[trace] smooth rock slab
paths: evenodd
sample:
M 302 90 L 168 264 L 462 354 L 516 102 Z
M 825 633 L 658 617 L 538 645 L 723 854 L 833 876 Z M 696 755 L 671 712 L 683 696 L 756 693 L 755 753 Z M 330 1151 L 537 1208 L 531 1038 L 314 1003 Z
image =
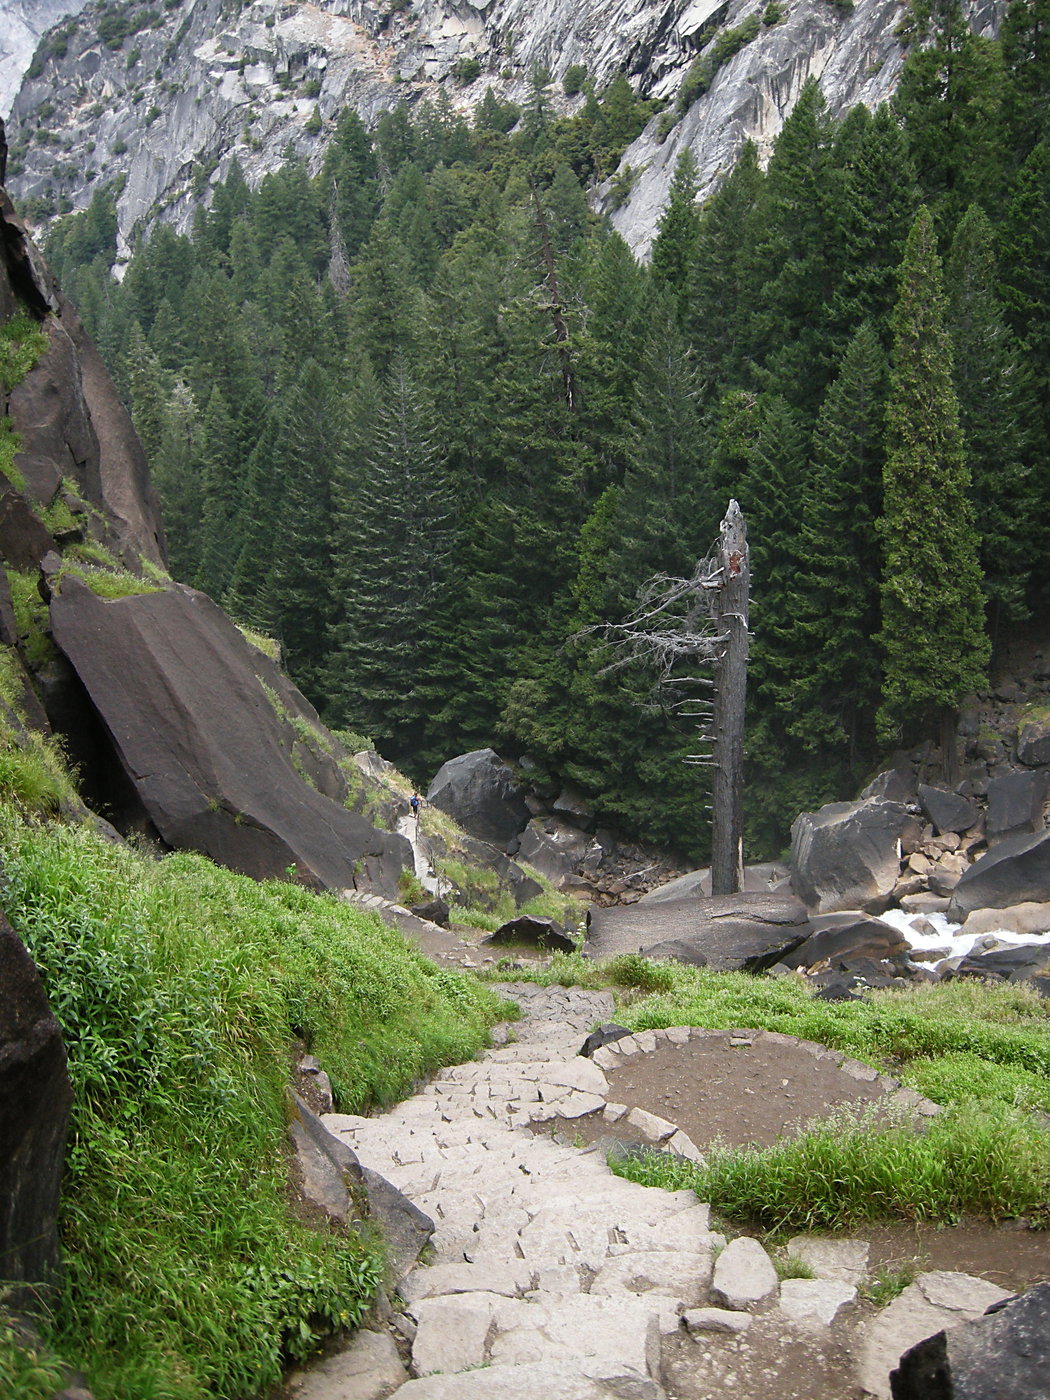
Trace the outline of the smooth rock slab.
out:
M 866 1277 L 870 1246 L 867 1241 L 850 1239 L 836 1239 L 806 1235 L 799 1235 L 791 1239 L 785 1247 L 785 1254 L 801 1261 L 810 1267 L 818 1279 L 836 1280 L 859 1287 Z
M 665 1400 L 665 1392 L 657 1382 L 642 1374 L 584 1360 L 571 1365 L 559 1361 L 520 1365 L 496 1365 L 462 1375 L 434 1376 L 408 1382 L 397 1392 L 398 1400 Z
M 774 1297 L 778 1286 L 777 1274 L 769 1255 L 757 1240 L 747 1237 L 738 1237 L 729 1243 L 715 1262 L 711 1291 L 713 1299 L 732 1310 L 747 1311 L 760 1306 Z
M 412 1366 L 421 1375 L 456 1372 L 483 1365 L 487 1361 L 486 1343 L 496 1305 L 503 1300 L 491 1293 L 479 1292 L 425 1299 L 413 1306 L 411 1311 L 418 1328 L 412 1349 Z
M 865 1328 L 858 1356 L 858 1380 L 863 1389 L 880 1400 L 890 1400 L 891 1392 L 889 1376 L 905 1351 L 941 1330 L 983 1315 L 987 1307 L 1008 1297 L 1009 1293 L 982 1279 L 964 1274 L 935 1271 L 920 1275 Z
M 290 1400 L 383 1400 L 394 1393 L 409 1378 L 392 1337 L 386 1332 L 362 1331 L 356 1334 L 348 1349 L 327 1358 L 308 1371 L 294 1374 L 289 1385 Z
M 536 1295 L 534 1300 L 500 1300 L 494 1319 L 498 1334 L 488 1350 L 493 1363 L 519 1365 L 558 1359 L 571 1362 L 586 1357 L 600 1358 L 604 1363 L 642 1375 L 659 1376 L 660 1319 L 658 1309 L 645 1299 L 631 1296 L 609 1297 L 580 1294 L 553 1296 Z
M 780 1284 L 779 1307 L 782 1313 L 794 1321 L 830 1326 L 834 1321 L 840 1309 L 856 1300 L 857 1290 L 853 1285 L 834 1280 L 819 1279 L 786 1279 Z
M 752 1320 L 751 1314 L 742 1312 L 708 1307 L 686 1310 L 682 1316 L 682 1321 L 691 1335 L 709 1333 L 738 1335 L 744 1332 L 750 1327 Z
M 695 1253 L 691 1251 L 651 1250 L 614 1256 L 601 1268 L 591 1283 L 590 1295 L 619 1295 L 625 1292 L 642 1295 L 651 1294 L 669 1296 L 686 1305 L 699 1303 L 710 1279 L 712 1266 L 710 1252 Z

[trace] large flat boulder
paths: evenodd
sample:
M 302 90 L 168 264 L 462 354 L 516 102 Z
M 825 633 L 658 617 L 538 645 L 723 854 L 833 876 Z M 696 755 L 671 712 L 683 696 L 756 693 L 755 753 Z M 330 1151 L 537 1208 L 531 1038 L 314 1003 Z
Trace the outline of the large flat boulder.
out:
M 525 828 L 531 816 L 523 791 L 510 767 L 490 747 L 457 756 L 443 764 L 431 783 L 427 793 L 427 800 L 452 816 L 467 833 L 506 850 Z
M 680 898 L 711 894 L 710 868 L 701 868 L 687 873 L 645 894 L 639 902 L 648 904 L 661 903 Z M 778 888 L 788 879 L 788 867 L 784 864 L 775 862 L 744 866 L 743 891 L 747 893 L 765 893 Z
M 1050 888 L 1050 831 L 1042 830 L 1033 834 L 1022 834 L 1007 838 L 983 855 L 962 875 L 951 896 L 948 912 L 948 918 L 961 923 L 974 910 L 986 908 L 1006 908 L 1028 902 L 1044 902 Z
M 56 1218 L 72 1094 L 62 1038 L 33 959 L 7 921 L 0 913 L 0 1271 L 5 1281 L 38 1285 L 49 1281 L 59 1262 Z
M 989 846 L 996 845 L 1013 836 L 1040 832 L 1043 827 L 1043 812 L 1048 790 L 1048 775 L 1042 770 L 1007 773 L 989 783 L 986 827 Z
M 198 850 L 219 863 L 257 878 L 280 878 L 293 869 L 298 880 L 321 889 L 365 888 L 395 898 L 400 870 L 412 864 L 411 846 L 403 837 L 382 832 L 306 783 L 292 760 L 296 740 L 292 709 L 318 723 L 307 702 L 205 594 L 181 587 L 105 601 L 74 577 L 66 576 L 51 600 L 51 627 L 57 645 L 74 668 L 127 779 L 128 790 L 157 835 L 170 848 Z
M 879 919 L 856 913 L 841 913 L 833 915 L 815 916 L 812 921 L 814 931 L 792 952 L 783 959 L 787 966 L 793 968 L 810 967 L 827 959 L 834 966 L 866 958 L 876 962 L 906 953 L 908 945 L 900 931 Z
M 859 801 L 827 804 L 815 813 L 801 813 L 792 825 L 791 886 L 810 910 L 819 914 L 850 909 L 879 914 L 889 907 L 900 869 L 901 836 L 911 816 L 905 803 L 872 798 Z
M 741 894 L 706 898 L 688 898 L 660 903 L 590 909 L 585 950 L 590 957 L 605 958 L 619 954 L 643 952 L 650 957 L 669 957 L 723 971 L 762 971 L 785 958 L 810 933 L 805 907 L 791 894 Z

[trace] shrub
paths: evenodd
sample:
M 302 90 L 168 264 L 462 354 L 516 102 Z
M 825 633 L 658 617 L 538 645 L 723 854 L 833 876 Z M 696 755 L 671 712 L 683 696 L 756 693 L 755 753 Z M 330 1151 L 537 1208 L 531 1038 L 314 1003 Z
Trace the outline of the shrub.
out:
M 458 86 L 467 86 L 476 80 L 482 72 L 482 66 L 479 60 L 473 57 L 466 57 L 458 59 L 452 70 L 452 75 Z
M 587 69 L 585 65 L 577 63 L 568 66 L 563 77 L 563 92 L 566 97 L 572 97 L 578 95 L 582 90 L 587 77 Z

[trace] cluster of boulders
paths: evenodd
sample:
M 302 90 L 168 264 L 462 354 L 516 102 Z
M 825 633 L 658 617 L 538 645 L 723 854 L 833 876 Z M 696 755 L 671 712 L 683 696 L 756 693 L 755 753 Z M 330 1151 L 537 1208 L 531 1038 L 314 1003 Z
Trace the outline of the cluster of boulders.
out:
M 527 757 L 514 767 L 488 748 L 456 756 L 441 767 L 428 788 L 427 801 L 451 815 L 462 829 L 472 837 L 538 872 L 556 887 L 599 904 L 629 904 L 639 901 L 650 887 L 679 874 L 665 856 L 633 843 L 625 843 L 607 828 L 599 827 L 595 814 L 575 787 L 549 783 Z

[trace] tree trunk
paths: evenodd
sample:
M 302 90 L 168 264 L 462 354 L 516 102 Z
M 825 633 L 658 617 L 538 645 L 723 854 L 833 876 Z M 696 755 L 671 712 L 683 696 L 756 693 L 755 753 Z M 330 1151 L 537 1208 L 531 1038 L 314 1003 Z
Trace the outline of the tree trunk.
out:
M 720 527 L 719 566 L 722 572 L 713 617 L 727 638 L 717 662 L 714 704 L 714 771 L 711 882 L 713 895 L 734 893 L 740 888 L 742 860 L 743 774 L 746 686 L 749 643 L 748 620 L 750 573 L 745 522 L 737 502 L 732 499 Z

